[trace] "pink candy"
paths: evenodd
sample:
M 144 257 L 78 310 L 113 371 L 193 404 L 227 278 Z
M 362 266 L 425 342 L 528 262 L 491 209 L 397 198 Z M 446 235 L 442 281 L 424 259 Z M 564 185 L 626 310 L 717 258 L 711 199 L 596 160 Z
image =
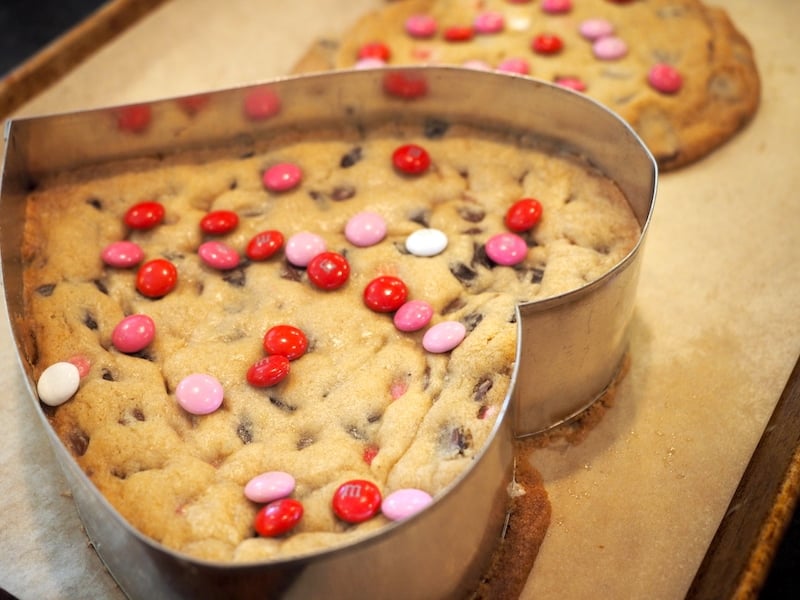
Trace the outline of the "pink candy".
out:
M 287 191 L 297 186 L 302 179 L 302 170 L 295 164 L 286 162 L 275 164 L 264 171 L 262 178 L 263 184 L 268 190 L 280 192 Z
M 474 30 L 478 33 L 485 34 L 500 33 L 504 28 L 505 24 L 503 14 L 495 11 L 483 11 L 476 16 L 473 23 Z
M 294 491 L 296 483 L 294 478 L 288 473 L 281 471 L 269 471 L 253 477 L 245 486 L 244 491 L 245 496 L 251 501 L 261 503 L 268 503 L 288 496 Z
M 613 25 L 607 20 L 600 18 L 593 18 L 582 21 L 579 25 L 579 33 L 588 40 L 593 41 L 613 35 L 614 29 Z
M 658 91 L 668 94 L 675 93 L 681 89 L 683 81 L 679 72 L 670 65 L 661 63 L 653 66 L 648 73 L 648 81 L 651 86 Z
M 608 36 L 597 39 L 592 46 L 594 55 L 599 59 L 604 60 L 615 60 L 624 57 L 628 51 L 628 46 L 621 38 L 613 36 Z
M 497 69 L 498 71 L 517 74 L 526 75 L 530 74 L 530 66 L 527 60 L 520 58 L 512 58 L 514 57 L 505 59 L 498 64 Z
M 285 248 L 285 254 L 288 261 L 292 264 L 299 267 L 306 267 L 313 258 L 327 249 L 327 245 L 325 241 L 321 236 L 308 232 L 300 232 L 291 236 L 287 241 Z
M 198 250 L 198 255 L 204 263 L 213 268 L 220 270 L 229 270 L 237 267 L 240 262 L 240 257 L 237 251 L 223 242 L 217 241 L 210 241 L 201 244 Z
M 409 16 L 405 23 L 405 31 L 411 36 L 417 38 L 427 38 L 432 37 L 436 33 L 438 26 L 436 20 L 430 16 L 422 14 L 417 14 Z
M 118 241 L 110 244 L 104 248 L 101 254 L 101 258 L 107 265 L 118 268 L 127 268 L 132 267 L 140 263 L 144 257 L 144 252 L 136 243 L 128 241 Z
M 123 319 L 117 324 L 112 333 L 111 340 L 113 345 L 120 351 L 124 353 L 135 353 L 143 349 L 151 343 L 154 338 L 155 332 L 155 323 L 150 317 L 144 314 L 133 314 Z
M 180 406 L 189 413 L 196 415 L 205 415 L 214 412 L 221 406 L 224 394 L 222 386 L 218 380 L 211 375 L 196 373 L 184 378 L 178 385 L 175 391 L 176 398 Z
M 260 120 L 268 118 L 277 114 L 281 108 L 281 102 L 279 97 L 273 92 L 266 88 L 258 88 L 248 93 L 244 100 L 244 112 L 246 117 L 252 120 Z
M 373 212 L 365 211 L 356 214 L 349 219 L 345 227 L 345 235 L 346 239 L 356 246 L 361 247 L 371 246 L 378 243 L 385 237 L 387 230 L 386 222 L 382 216 Z
M 526 258 L 528 249 L 524 240 L 516 234 L 505 232 L 493 236 L 485 243 L 485 249 L 488 256 L 492 261 L 500 265 L 511 266 L 520 263 Z
M 426 326 L 430 321 L 434 312 L 433 308 L 428 302 L 420 300 L 412 300 L 403 304 L 395 313 L 393 320 L 395 326 L 398 330 L 406 332 L 416 331 Z
M 425 350 L 432 353 L 443 353 L 452 350 L 462 342 L 466 335 L 466 329 L 464 325 L 457 321 L 443 321 L 433 326 L 427 330 L 423 337 L 422 344 Z
M 381 505 L 381 512 L 389 519 L 395 521 L 406 519 L 418 513 L 433 502 L 433 498 L 425 491 L 413 488 L 405 488 L 396 490 L 384 498 Z
M 572 9 L 572 4 L 571 0 L 543 0 L 541 6 L 542 10 L 547 13 L 554 14 L 560 14 L 568 12 Z

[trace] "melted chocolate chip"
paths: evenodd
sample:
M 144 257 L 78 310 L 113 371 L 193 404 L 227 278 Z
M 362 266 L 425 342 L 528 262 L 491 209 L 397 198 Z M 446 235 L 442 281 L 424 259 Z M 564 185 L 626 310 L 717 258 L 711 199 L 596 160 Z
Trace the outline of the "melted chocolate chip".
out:
M 316 441 L 313 436 L 309 435 L 304 435 L 298 439 L 296 446 L 297 450 L 302 450 L 310 446 Z
M 338 202 L 347 200 L 353 198 L 356 194 L 356 188 L 351 185 L 340 185 L 333 188 L 331 192 L 331 199 Z
M 56 283 L 51 283 L 47 284 L 43 284 L 36 288 L 36 292 L 40 295 L 44 297 L 48 297 L 52 295 L 56 286 Z
M 68 445 L 72 452 L 77 456 L 83 456 L 87 451 L 90 439 L 87 433 L 80 429 L 74 429 L 68 437 Z
M 493 268 L 494 264 L 486 252 L 485 245 L 481 244 L 474 247 L 473 256 L 471 263 L 472 267 L 482 266 L 489 269 Z
M 448 304 L 442 311 L 443 316 L 451 313 L 463 308 L 466 304 L 465 300 L 461 297 L 457 297 Z
M 472 282 L 477 276 L 477 272 L 473 269 L 463 263 L 459 262 L 451 265 L 449 268 L 454 277 L 466 285 Z
M 489 407 L 486 405 L 481 405 L 478 410 L 476 416 L 479 419 L 484 419 L 486 416 Z
M 374 415 L 369 415 L 367 418 L 368 423 L 372 424 L 378 422 L 382 418 L 382 414 L 372 414 Z
M 367 437 L 365 433 L 356 426 L 352 425 L 345 429 L 348 434 L 353 438 L 360 441 L 366 441 Z
M 240 266 L 235 269 L 228 271 L 223 275 L 222 279 L 229 284 L 235 287 L 245 287 L 247 278 L 246 275 L 245 268 Z
M 132 410 L 132 415 L 136 420 L 140 422 L 144 422 L 146 419 L 144 413 L 141 408 L 137 407 Z
M 98 330 L 98 324 L 94 318 L 91 314 L 87 312 L 84 317 L 83 321 L 86 326 L 91 330 Z
M 237 436 L 241 440 L 243 444 L 247 445 L 253 441 L 253 426 L 252 422 L 248 421 L 242 421 L 237 427 L 236 432 Z
M 235 179 L 233 179 L 230 183 L 228 187 L 229 190 L 234 190 L 238 188 L 238 181 Z
M 429 227 L 429 221 L 430 217 L 429 213 L 425 210 L 421 210 L 409 216 L 409 220 L 420 225 L 424 227 Z
M 102 201 L 96 197 L 92 197 L 87 200 L 87 204 L 88 204 L 94 208 L 99 211 L 103 209 Z
M 110 472 L 112 476 L 119 479 L 124 480 L 127 478 L 127 473 L 124 471 L 120 469 L 116 468 L 111 468 Z
M 147 348 L 146 348 L 134 353 L 129 354 L 129 356 L 146 360 L 153 362 L 155 361 L 155 357 L 149 352 Z
M 109 291 L 104 282 L 98 279 L 94 279 L 92 282 L 99 291 L 104 294 L 108 295 Z
M 466 452 L 471 446 L 473 441 L 471 433 L 469 429 L 465 429 L 462 425 L 451 429 L 443 429 L 439 438 L 439 446 L 445 455 L 452 458 L 456 456 L 464 456 Z
M 297 408 L 296 406 L 289 405 L 279 398 L 271 396 L 270 395 L 269 400 L 272 405 L 284 412 L 290 413 L 294 412 Z
M 480 324 L 483 319 L 483 315 L 480 313 L 471 313 L 464 318 L 463 322 L 468 333 L 472 331 Z
M 489 376 L 484 376 L 477 382 L 473 390 L 473 399 L 477 402 L 482 402 L 486 396 L 493 386 L 493 381 Z
M 441 119 L 430 118 L 425 121 L 424 128 L 424 136 L 430 139 L 438 139 L 444 136 L 447 132 L 450 126 L 448 122 Z
M 340 168 L 348 168 L 353 166 L 363 159 L 362 150 L 361 146 L 356 146 L 347 152 L 340 160 Z
M 281 268 L 280 277 L 290 281 L 301 282 L 303 278 L 303 269 L 296 267 L 288 262 L 284 261 Z
M 101 376 L 103 380 L 110 381 L 115 381 L 115 377 L 114 376 L 110 370 L 106 368 L 105 367 L 102 371 L 102 375 Z
M 457 212 L 462 219 L 471 223 L 479 223 L 485 218 L 486 214 L 485 210 L 474 206 L 458 206 Z
M 524 268 L 518 270 L 518 278 L 522 281 L 529 280 L 531 283 L 536 284 L 541 283 L 544 273 L 544 268 L 535 267 L 533 268 Z

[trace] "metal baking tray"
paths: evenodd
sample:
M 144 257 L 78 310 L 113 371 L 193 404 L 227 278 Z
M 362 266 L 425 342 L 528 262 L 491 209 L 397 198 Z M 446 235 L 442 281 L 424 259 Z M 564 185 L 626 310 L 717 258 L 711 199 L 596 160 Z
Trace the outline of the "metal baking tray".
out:
M 73 492 L 77 508 L 93 545 L 124 592 L 132 598 L 154 597 L 165 592 L 188 597 L 310 597 L 324 593 L 327 598 L 348 598 L 368 594 L 379 598 L 462 597 L 474 588 L 498 542 L 508 506 L 507 486 L 513 475 L 513 438 L 534 435 L 573 417 L 593 402 L 612 380 L 627 348 L 627 329 L 633 313 L 642 250 L 655 201 L 657 170 L 655 161 L 633 130 L 612 112 L 584 96 L 535 79 L 447 67 L 400 67 L 380 70 L 356 70 L 292 77 L 204 94 L 207 105 L 201 118 L 185 108 L 192 105 L 189 98 L 160 99 L 137 107 L 117 107 L 8 121 L 0 198 L 0 224 L 3 277 L 9 316 L 29 394 Z M 52 431 L 36 396 L 32 368 L 24 351 L 21 242 L 26 192 L 42 177 L 57 171 L 133 158 L 154 157 L 231 145 L 250 147 L 256 141 L 286 130 L 309 132 L 342 123 L 363 127 L 396 119 L 421 121 L 432 118 L 469 123 L 547 140 L 559 151 L 574 153 L 614 180 L 625 194 L 641 226 L 641 238 L 629 255 L 601 278 L 563 295 L 518 306 L 517 356 L 511 386 L 492 433 L 472 467 L 460 476 L 432 506 L 407 521 L 396 523 L 347 546 L 290 559 L 244 564 L 213 563 L 190 558 L 157 544 L 128 525 L 93 486 Z M 119 128 L 119 117 L 134 110 L 148 113 L 146 128 Z M 255 93 L 267 98 L 272 109 L 259 116 L 242 110 Z

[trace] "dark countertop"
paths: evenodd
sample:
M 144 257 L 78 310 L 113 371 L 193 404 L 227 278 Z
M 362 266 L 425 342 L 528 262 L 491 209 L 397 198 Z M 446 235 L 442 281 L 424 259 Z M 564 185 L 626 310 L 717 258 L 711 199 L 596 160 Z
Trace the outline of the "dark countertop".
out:
M 39 0 L 35 2 L 28 0 L 1 0 L 0 10 L 0 76 L 3 76 L 28 59 L 53 40 L 88 16 L 106 2 L 99 0 Z M 800 597 L 800 510 L 797 510 L 787 529 L 772 566 L 769 576 L 759 597 L 765 600 L 795 599 Z M 1 588 L 0 598 L 10 597 Z

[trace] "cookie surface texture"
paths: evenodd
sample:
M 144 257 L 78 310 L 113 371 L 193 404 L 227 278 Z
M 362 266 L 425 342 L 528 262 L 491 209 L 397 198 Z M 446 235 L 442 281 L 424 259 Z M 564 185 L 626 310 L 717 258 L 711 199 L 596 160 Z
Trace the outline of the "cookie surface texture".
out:
M 515 2 L 504 0 L 403 0 L 389 3 L 367 15 L 336 40 L 320 40 L 297 65 L 297 71 L 376 65 L 439 64 L 506 71 L 564 85 L 594 98 L 624 118 L 637 131 L 656 158 L 662 170 L 674 169 L 701 159 L 728 140 L 750 120 L 759 107 L 760 81 L 752 47 L 723 10 L 694 0 L 636 0 L 625 2 L 594 0 Z

